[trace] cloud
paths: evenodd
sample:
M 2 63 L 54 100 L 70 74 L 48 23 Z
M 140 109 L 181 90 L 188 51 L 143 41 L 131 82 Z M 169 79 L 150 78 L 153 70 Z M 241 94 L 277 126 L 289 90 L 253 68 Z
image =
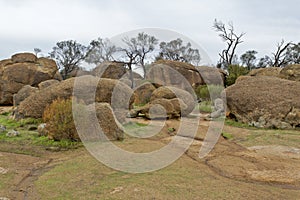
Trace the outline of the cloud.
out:
M 246 32 L 243 43 L 238 50 L 240 54 L 249 49 L 256 49 L 262 55 L 272 52 L 275 48 L 277 42 L 284 38 L 288 41 L 298 42 L 300 19 L 297 0 L 287 0 L 283 2 L 278 0 L 272 2 L 255 0 L 250 1 L 230 0 L 188 0 L 184 1 L 178 0 L 163 1 L 159 0 L 146 1 L 130 0 L 126 1 L 120 0 L 105 1 L 101 0 L 66 0 L 62 1 L 54 0 L 35 1 L 31 0 L 0 0 L 0 24 L 1 28 L 0 37 L 0 59 L 6 58 L 15 52 L 24 51 L 32 51 L 34 47 L 41 47 L 46 53 L 59 41 L 69 39 L 75 39 L 85 44 L 98 37 L 112 37 L 123 32 L 141 28 L 153 27 L 170 29 L 187 36 L 202 46 L 215 63 L 218 58 L 218 54 L 225 46 L 211 27 L 215 18 L 227 23 L 232 20 L 237 32 Z

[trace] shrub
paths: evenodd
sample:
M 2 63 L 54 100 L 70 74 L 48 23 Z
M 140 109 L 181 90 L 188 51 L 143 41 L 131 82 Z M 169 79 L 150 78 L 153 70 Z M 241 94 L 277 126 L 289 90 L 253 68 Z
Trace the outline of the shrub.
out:
M 197 96 L 197 98 L 205 101 L 209 101 L 211 98 L 212 97 L 213 99 L 222 97 L 221 96 L 221 93 L 224 89 L 225 88 L 221 85 L 215 85 L 211 84 L 213 85 L 202 85 L 198 86 L 195 92 Z
M 243 75 L 247 75 L 249 72 L 250 71 L 246 68 L 242 66 L 236 65 L 231 65 L 228 67 L 228 71 L 229 75 L 226 78 L 226 86 L 228 86 L 233 85 L 238 77 Z
M 79 141 L 79 137 L 77 133 L 73 118 L 72 111 L 72 100 L 70 99 L 58 99 L 51 102 L 53 103 L 48 106 L 47 106 L 43 114 L 43 120 L 47 125 L 46 124 L 46 129 L 48 132 L 48 137 L 55 140 L 61 140 L 66 139 L 74 141 Z
M 198 106 L 200 112 L 203 113 L 201 112 L 207 113 L 211 113 L 213 110 L 213 106 L 211 101 L 203 101 L 199 103 Z

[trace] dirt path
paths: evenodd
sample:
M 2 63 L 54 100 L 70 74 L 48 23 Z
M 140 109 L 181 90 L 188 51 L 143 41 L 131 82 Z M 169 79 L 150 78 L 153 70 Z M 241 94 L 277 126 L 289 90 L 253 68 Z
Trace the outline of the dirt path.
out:
M 249 149 L 233 142 L 221 138 L 213 150 L 206 158 L 202 159 L 198 158 L 199 148 L 201 147 L 204 134 L 197 134 L 197 139 L 185 154 L 182 159 L 184 160 L 189 159 L 193 161 L 183 162 L 182 167 L 193 173 L 198 173 L 198 170 L 205 172 L 205 176 L 214 177 L 212 180 L 219 179 L 233 187 L 239 187 L 243 188 L 254 187 L 258 184 L 266 185 L 267 188 L 272 187 L 289 189 L 285 192 L 294 192 L 298 190 L 300 196 L 300 150 L 296 148 L 277 145 L 254 146 Z M 0 184 L 0 198 L 5 197 L 9 199 L 41 199 L 40 195 L 35 186 L 35 182 L 47 172 L 52 171 L 55 167 L 64 165 L 69 162 L 79 162 L 75 159 L 82 158 L 89 160 L 94 160 L 84 148 L 75 150 L 62 152 L 55 152 L 43 151 L 39 157 L 12 153 L 0 152 L 0 177 L 2 184 Z M 142 149 L 147 145 L 154 143 L 166 143 L 173 137 L 168 133 L 168 128 L 178 126 L 177 121 L 169 121 L 162 131 L 166 133 L 155 138 L 147 140 L 135 148 Z M 241 137 L 250 134 L 251 130 L 226 126 L 224 131 L 239 135 Z M 203 121 L 199 127 L 199 132 L 207 131 L 208 122 Z M 198 163 L 198 167 L 191 167 L 192 164 L 185 164 L 189 162 L 194 162 Z M 86 181 L 84 173 L 81 178 L 81 181 Z M 254 194 L 250 193 L 246 197 L 253 197 Z M 264 194 L 263 190 L 259 189 L 258 193 Z M 129 139 L 128 143 L 135 143 Z M 242 186 L 241 182 L 246 184 Z M 146 199 L 150 199 L 149 195 Z

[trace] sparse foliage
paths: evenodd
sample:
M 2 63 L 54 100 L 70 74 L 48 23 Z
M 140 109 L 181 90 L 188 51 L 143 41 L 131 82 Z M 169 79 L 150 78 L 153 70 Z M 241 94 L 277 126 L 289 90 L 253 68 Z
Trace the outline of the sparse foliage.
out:
M 87 56 L 85 60 L 87 63 L 91 64 L 95 64 L 97 65 L 105 61 L 114 61 L 114 53 L 118 52 L 117 51 L 117 47 L 113 44 L 111 42 L 109 39 L 103 39 L 99 37 L 98 39 L 93 41 L 94 43 L 94 47 L 91 51 Z
M 93 41 L 89 44 L 91 45 L 85 46 L 73 40 L 69 40 L 67 41 L 62 41 L 57 43 L 55 47 L 53 47 L 52 52 L 49 53 L 51 58 L 55 59 L 63 78 L 64 79 L 68 78 L 69 74 L 74 70 L 78 68 L 82 61 L 86 60 L 85 59 L 98 43 L 94 41 Z
M 287 54 L 286 56 L 289 63 L 287 64 L 300 64 L 300 41 L 298 44 L 294 44 L 290 45 L 287 49 Z
M 243 54 L 241 55 L 240 59 L 242 63 L 242 65 L 246 66 L 248 70 L 250 70 L 254 68 L 255 66 L 256 57 L 257 51 L 253 50 L 248 50 L 250 51 L 247 51 Z
M 179 61 L 189 63 L 196 65 L 198 65 L 201 59 L 201 57 L 198 49 L 193 49 L 191 43 L 189 42 L 185 45 L 183 44 L 183 40 L 179 38 L 178 39 L 170 41 L 171 42 L 161 42 L 160 45 L 160 54 L 158 58 L 169 60 Z
M 43 51 L 39 48 L 34 48 L 34 52 L 36 56 L 39 56 L 37 55 Z
M 217 21 L 217 19 L 216 18 L 213 27 L 219 34 L 219 35 L 226 44 L 226 48 L 219 54 L 220 58 L 218 65 L 218 67 L 227 69 L 229 65 L 232 65 L 234 60 L 236 49 L 239 44 L 243 42 L 242 37 L 246 34 L 244 33 L 236 34 L 232 23 L 228 23 L 228 29 L 222 21 Z
M 272 64 L 273 67 L 283 67 L 289 63 L 288 56 L 288 49 L 292 44 L 291 42 L 285 43 L 283 39 L 281 42 L 282 43 L 277 44 L 277 48 L 275 53 L 273 53 L 273 57 Z
M 158 41 L 155 37 L 142 32 L 143 33 L 139 33 L 136 39 L 137 41 L 138 61 L 141 66 L 143 70 L 144 76 L 145 79 L 146 75 L 146 70 L 145 63 L 146 59 L 150 59 L 146 57 L 149 56 L 147 55 L 154 51 L 155 47 L 158 43 Z
M 229 86 L 235 83 L 236 80 L 239 76 L 246 75 L 249 73 L 249 70 L 246 68 L 242 66 L 236 65 L 229 65 L 228 70 L 229 75 L 227 76 L 226 81 L 226 86 Z

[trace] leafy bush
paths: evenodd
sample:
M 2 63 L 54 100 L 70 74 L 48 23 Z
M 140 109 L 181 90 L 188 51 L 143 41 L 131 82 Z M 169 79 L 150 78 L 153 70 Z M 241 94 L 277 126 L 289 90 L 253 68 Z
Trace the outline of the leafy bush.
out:
M 72 100 L 70 99 L 65 100 L 63 99 L 57 99 L 52 102 L 45 110 L 43 114 L 43 121 L 47 124 L 46 128 L 49 133 L 48 137 L 55 140 L 62 140 L 66 139 L 74 141 L 79 141 L 79 137 L 77 133 L 73 118 L 72 109 Z
M 228 68 L 228 72 L 229 74 L 226 79 L 226 86 L 228 86 L 233 85 L 238 77 L 243 75 L 247 75 L 249 72 L 250 71 L 246 68 L 242 66 L 236 65 L 230 65 Z
M 198 86 L 195 92 L 199 100 L 200 99 L 205 101 L 209 101 L 211 98 L 212 97 L 213 99 L 218 98 L 221 96 L 221 93 L 224 89 L 224 87 L 220 85 L 215 85 L 211 84 L 213 85 L 202 85 Z

